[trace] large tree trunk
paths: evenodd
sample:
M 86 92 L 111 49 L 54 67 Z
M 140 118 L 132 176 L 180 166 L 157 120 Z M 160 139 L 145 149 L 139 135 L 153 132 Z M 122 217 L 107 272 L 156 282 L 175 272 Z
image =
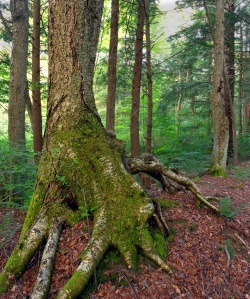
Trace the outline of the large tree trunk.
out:
M 129 267 L 136 267 L 138 247 L 149 258 L 168 273 L 172 271 L 155 252 L 153 239 L 148 229 L 147 220 L 153 215 L 154 207 L 150 199 L 125 169 L 122 162 L 123 148 L 123 143 L 107 135 L 101 123 L 95 107 L 92 89 L 92 85 L 96 50 L 103 4 L 103 0 L 82 1 L 58 0 L 49 2 L 49 87 L 48 114 L 43 151 L 39 166 L 35 189 L 23 227 L 20 239 L 6 265 L 0 277 L 0 292 L 5 292 L 22 274 L 35 253 L 43 244 L 47 242 L 39 276 L 32 298 L 46 298 L 46 290 L 42 295 L 38 291 L 42 289 L 47 290 L 49 281 L 46 272 L 43 268 L 48 261 L 47 271 L 53 263 L 53 253 L 56 246 L 61 224 L 66 223 L 72 225 L 81 220 L 81 207 L 87 210 L 94 208 L 92 236 L 90 241 L 83 253 L 78 268 L 59 294 L 57 298 L 75 298 L 83 289 L 98 263 L 110 246 L 115 246 L 120 252 Z
M 229 128 L 228 119 L 226 115 L 225 101 L 225 97 L 224 74 L 224 4 L 223 0 L 217 0 L 216 3 L 216 20 L 215 43 L 215 51 L 214 70 L 213 79 L 212 102 L 213 130 L 213 141 L 212 164 L 210 170 L 213 175 L 226 175 L 227 151 L 228 147 L 229 135 Z

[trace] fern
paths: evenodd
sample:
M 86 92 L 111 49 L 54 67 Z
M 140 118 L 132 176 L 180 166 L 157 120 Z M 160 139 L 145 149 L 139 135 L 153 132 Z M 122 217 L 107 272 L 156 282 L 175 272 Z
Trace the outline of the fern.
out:
M 220 205 L 220 214 L 225 217 L 230 219 L 234 218 L 237 213 L 241 210 L 245 208 L 245 207 L 249 205 L 249 203 L 241 205 L 238 209 L 234 210 L 233 211 L 232 202 L 231 198 L 227 197 L 225 197 L 221 200 Z

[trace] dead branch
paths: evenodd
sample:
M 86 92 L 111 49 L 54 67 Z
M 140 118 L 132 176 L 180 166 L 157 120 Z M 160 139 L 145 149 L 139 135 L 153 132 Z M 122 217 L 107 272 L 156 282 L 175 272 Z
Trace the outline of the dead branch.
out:
M 128 172 L 132 174 L 137 174 L 141 172 L 146 173 L 150 175 L 161 183 L 164 190 L 166 188 L 165 181 L 163 177 L 174 182 L 184 190 L 188 190 L 192 192 L 196 197 L 199 200 L 216 212 L 218 213 L 219 209 L 210 203 L 208 201 L 201 193 L 197 185 L 190 179 L 186 177 L 181 173 L 175 170 L 174 171 L 170 168 L 161 163 L 160 160 L 151 154 L 144 154 L 137 158 L 127 158 L 126 161 L 125 166 Z M 174 184 L 171 185 L 174 186 Z

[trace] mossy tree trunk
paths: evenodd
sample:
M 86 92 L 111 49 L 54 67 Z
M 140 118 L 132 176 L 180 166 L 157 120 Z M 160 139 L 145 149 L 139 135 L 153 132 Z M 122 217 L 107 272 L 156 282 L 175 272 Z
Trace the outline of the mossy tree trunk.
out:
M 53 255 L 52 251 L 48 253 L 46 248 L 51 248 L 55 251 L 61 224 L 66 223 L 72 225 L 81 220 L 80 206 L 88 210 L 95 207 L 92 235 L 90 242 L 82 255 L 82 259 L 77 270 L 58 295 L 58 298 L 75 298 L 82 290 L 104 254 L 110 246 L 115 246 L 120 252 L 129 267 L 136 267 L 137 261 L 137 249 L 139 248 L 160 267 L 170 274 L 171 270 L 155 252 L 153 240 L 149 232 L 147 221 L 152 215 L 154 211 L 154 207 L 150 199 L 125 169 L 122 162 L 123 148 L 123 143 L 107 135 L 101 123 L 96 110 L 92 89 L 92 85 L 96 51 L 103 4 L 103 0 L 78 1 L 68 0 L 49 1 L 49 94 L 47 120 L 43 150 L 39 166 L 35 189 L 23 227 L 20 239 L 0 276 L 0 292 L 6 292 L 21 275 L 36 252 L 45 243 L 53 244 L 45 247 L 44 254 L 44 261 L 53 260 Z M 38 280 L 32 298 L 46 298 L 46 291 L 41 294 L 37 290 L 48 289 L 47 274 L 52 263 L 42 262 Z
M 225 92 L 224 71 L 224 48 L 225 44 L 224 39 L 225 30 L 224 25 L 225 20 L 224 17 L 224 4 L 223 0 L 217 0 L 216 3 L 216 27 L 214 40 L 215 44 L 214 65 L 213 84 L 212 97 L 212 106 L 213 128 L 213 142 L 212 163 L 210 169 L 211 174 L 216 175 L 220 175 L 225 176 L 226 172 L 227 154 L 229 138 L 229 126 L 228 119 L 226 113 L 226 104 L 227 102 L 225 98 L 226 94 Z

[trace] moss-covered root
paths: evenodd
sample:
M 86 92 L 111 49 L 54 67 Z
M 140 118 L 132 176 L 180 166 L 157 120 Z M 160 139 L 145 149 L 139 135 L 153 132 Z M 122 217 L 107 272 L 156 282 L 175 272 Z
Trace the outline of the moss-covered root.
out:
M 154 244 L 153 239 L 148 230 L 147 229 L 143 229 L 140 233 L 140 237 L 139 246 L 141 247 L 143 255 L 147 257 L 148 259 L 152 261 L 165 272 L 170 275 L 172 276 L 173 274 L 172 270 L 162 259 L 157 253 L 156 255 L 156 249 L 154 248 Z
M 105 253 L 108 249 L 110 245 L 110 242 L 108 238 L 105 233 L 105 230 L 107 230 L 105 215 L 101 212 L 96 218 L 97 220 L 94 225 L 93 230 L 92 236 L 86 248 L 83 252 L 82 256 L 82 260 L 80 264 L 77 269 L 59 293 L 56 299 L 70 299 L 74 298 L 82 292 L 84 288 L 87 284 L 90 277 L 93 273 L 95 269 L 98 265 Z
M 4 293 L 8 291 L 8 289 L 12 286 L 15 281 L 20 278 L 28 265 L 28 264 L 34 255 L 45 239 L 48 225 L 47 217 L 40 217 L 36 222 L 26 234 L 23 239 L 21 238 L 13 251 L 4 268 L 0 276 L 0 293 Z
M 210 208 L 216 212 L 219 212 L 219 209 L 207 201 L 205 197 L 202 196 L 200 191 L 198 187 L 192 180 L 173 171 L 168 167 L 162 164 L 157 158 L 150 154 L 145 154 L 137 158 L 128 158 L 126 162 L 126 167 L 129 172 L 135 174 L 140 172 L 153 173 L 159 173 L 166 177 L 183 186 L 188 190 L 192 192 L 198 199 Z
M 61 221 L 55 220 L 54 224 L 50 230 L 49 235 L 43 254 L 36 282 L 31 297 L 31 299 L 43 299 L 47 298 L 47 294 L 49 290 L 51 279 L 54 261 L 56 251 L 60 234 L 62 226 L 62 225 Z

